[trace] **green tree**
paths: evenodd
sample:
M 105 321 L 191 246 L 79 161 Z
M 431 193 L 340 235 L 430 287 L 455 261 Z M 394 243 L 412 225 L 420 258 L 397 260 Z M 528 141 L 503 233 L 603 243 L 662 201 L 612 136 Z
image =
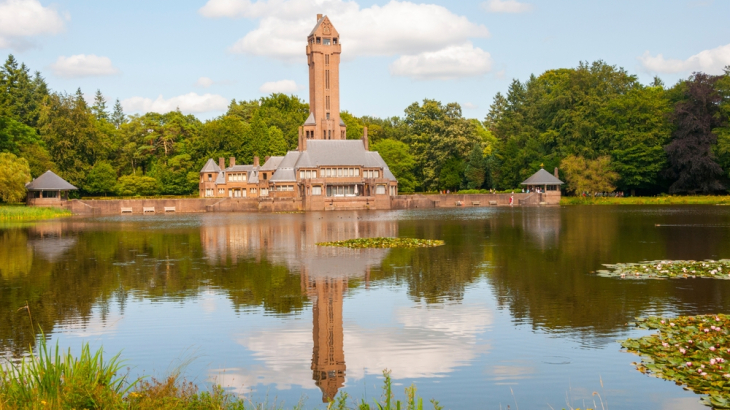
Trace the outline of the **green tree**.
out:
M 347 111 L 340 112 L 340 117 L 346 126 L 346 139 L 361 139 L 363 135 L 363 125 L 358 118 L 353 115 Z
M 388 167 L 398 181 L 398 188 L 399 192 L 406 193 L 414 192 L 417 184 L 413 171 L 415 165 L 415 161 L 409 150 L 408 146 L 404 143 L 399 141 L 388 139 L 384 139 L 377 142 L 372 145 L 372 150 L 378 152 L 388 166 Z
M 107 111 L 107 106 L 106 100 L 100 90 L 97 90 L 95 95 L 93 107 L 92 105 L 91 110 L 93 114 L 94 114 L 97 120 L 102 120 L 109 121 L 110 119 L 109 113 Z
M 158 190 L 158 183 L 156 179 L 148 176 L 141 176 L 127 175 L 119 178 L 115 189 L 118 195 L 123 196 L 146 196 L 155 194 Z
M 26 194 L 25 184 L 31 181 L 30 169 L 27 162 L 24 158 L 19 158 L 11 153 L 0 153 L 0 199 L 4 202 L 9 203 L 22 201 Z
M 117 175 L 112 165 L 105 161 L 101 161 L 96 163 L 87 175 L 85 187 L 86 191 L 93 194 L 106 194 L 114 192 L 117 180 Z
M 578 195 L 588 191 L 594 198 L 596 193 L 601 192 L 613 192 L 615 189 L 614 182 L 619 179 L 619 175 L 611 169 L 611 159 L 607 156 L 603 156 L 593 160 L 587 160 L 582 157 L 570 155 L 562 160 L 560 166 L 566 177 L 568 185 L 568 190 Z
M 463 179 L 463 174 L 465 167 L 464 162 L 458 158 L 452 157 L 446 161 L 440 169 L 439 180 L 439 188 L 443 190 L 449 189 L 450 190 L 456 190 L 461 186 Z
M 465 176 L 467 183 L 467 189 L 480 189 L 484 185 L 485 179 L 485 162 L 483 156 L 483 150 L 479 144 L 475 144 L 469 156 L 465 171 Z
M 274 126 L 270 126 L 268 131 L 270 143 L 269 144 L 269 154 L 273 156 L 282 156 L 286 154 L 287 150 L 287 144 L 284 138 L 283 132 L 278 128 Z
M 269 130 L 263 120 L 259 111 L 256 111 L 253 116 L 249 133 L 249 138 L 251 142 L 253 156 L 257 156 L 262 159 L 269 154 L 270 139 Z
M 110 117 L 110 122 L 118 129 L 125 123 L 128 121 L 124 113 L 123 108 L 118 98 L 113 108 L 113 111 Z

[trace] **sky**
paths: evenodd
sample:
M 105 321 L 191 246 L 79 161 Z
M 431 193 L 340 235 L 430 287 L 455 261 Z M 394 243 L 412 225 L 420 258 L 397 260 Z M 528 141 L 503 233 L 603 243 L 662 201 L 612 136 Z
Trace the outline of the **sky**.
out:
M 306 36 L 315 25 L 317 13 L 328 15 L 341 36 L 340 107 L 357 116 L 400 117 L 407 105 L 427 99 L 460 103 L 465 117 L 483 119 L 496 92 L 505 92 L 512 79 L 524 80 L 550 69 L 576 67 L 580 62 L 601 60 L 624 68 L 645 84 L 658 75 L 668 86 L 698 70 L 717 75 L 730 63 L 730 0 L 591 0 L 476 0 L 411 2 L 407 1 L 291 0 L 115 0 L 93 1 L 0 0 L 0 55 L 4 59 L 11 53 L 33 71 L 40 71 L 53 91 L 73 93 L 79 87 L 89 99 L 98 89 L 111 102 L 119 98 L 127 114 L 179 110 L 208 120 L 224 113 L 231 100 L 252 100 L 277 92 L 297 95 L 307 102 Z

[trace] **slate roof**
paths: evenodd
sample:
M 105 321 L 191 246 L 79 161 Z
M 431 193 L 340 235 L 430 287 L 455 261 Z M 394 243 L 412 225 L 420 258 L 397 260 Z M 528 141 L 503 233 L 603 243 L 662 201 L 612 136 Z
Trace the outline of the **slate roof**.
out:
M 200 172 L 220 172 L 221 170 L 220 168 L 212 158 L 210 158 L 203 167 Z
M 326 17 L 326 15 L 323 15 L 322 18 L 319 19 L 316 24 L 312 31 L 311 31 L 309 35 L 311 36 L 312 35 L 316 32 L 317 29 L 325 19 Z
M 268 159 L 260 169 L 262 171 L 272 171 L 277 169 L 284 158 L 284 156 L 273 156 Z
M 290 182 L 296 180 L 294 170 L 297 165 L 298 160 L 300 156 L 300 151 L 289 151 L 283 158 L 278 167 L 276 171 L 270 179 L 271 181 L 276 182 Z
M 215 182 L 216 185 L 223 184 L 227 183 L 226 182 L 225 179 L 225 173 L 223 172 L 218 172 Z
M 307 119 L 303 125 L 316 125 L 316 122 L 313 113 L 310 112 L 310 114 Z
M 51 171 L 49 170 L 26 185 L 26 189 L 30 191 L 63 190 L 61 191 L 73 190 L 77 190 L 78 188 L 72 185 Z
M 340 126 L 346 126 L 346 125 L 342 119 L 341 117 L 340 119 Z
M 541 169 L 526 180 L 520 184 L 522 185 L 560 185 L 564 184 L 564 183 L 544 169 Z

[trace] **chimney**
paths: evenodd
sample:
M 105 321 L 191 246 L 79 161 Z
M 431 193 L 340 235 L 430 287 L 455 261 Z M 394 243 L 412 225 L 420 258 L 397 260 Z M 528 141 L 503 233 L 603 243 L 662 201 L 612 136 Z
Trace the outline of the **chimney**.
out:
M 362 139 L 365 150 L 368 151 L 369 149 L 368 132 L 368 128 L 366 127 L 364 127 L 363 131 L 363 135 Z
M 219 157 L 219 166 L 221 170 L 224 170 L 225 168 L 225 161 L 223 157 Z
M 554 174 L 555 178 L 558 178 L 559 180 L 559 176 L 558 167 L 555 167 L 554 170 Z
M 319 21 L 322 17 L 324 15 L 320 14 L 317 14 L 317 22 L 319 22 Z
M 230 157 L 230 167 L 234 167 L 235 165 L 235 157 Z
M 253 166 L 255 167 L 259 167 L 259 158 L 258 156 L 254 156 L 253 159 Z

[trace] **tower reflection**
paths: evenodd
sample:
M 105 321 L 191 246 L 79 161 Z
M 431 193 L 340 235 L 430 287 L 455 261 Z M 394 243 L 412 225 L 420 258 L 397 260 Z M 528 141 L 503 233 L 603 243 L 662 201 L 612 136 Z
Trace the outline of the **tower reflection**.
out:
M 201 242 L 210 264 L 235 263 L 243 258 L 265 259 L 272 263 L 285 265 L 291 273 L 299 273 L 302 293 L 307 295 L 312 304 L 312 356 L 311 363 L 312 379 L 322 393 L 322 402 L 329 402 L 345 384 L 346 368 L 344 348 L 343 313 L 344 298 L 351 280 L 363 278 L 367 281 L 371 267 L 379 265 L 388 253 L 387 249 L 354 249 L 327 247 L 319 247 L 315 243 L 363 237 L 385 236 L 392 237 L 398 236 L 398 225 L 396 221 L 386 220 L 361 220 L 358 212 L 350 214 L 329 214 L 284 215 L 275 221 L 258 219 L 223 219 L 207 221 L 201 228 Z

